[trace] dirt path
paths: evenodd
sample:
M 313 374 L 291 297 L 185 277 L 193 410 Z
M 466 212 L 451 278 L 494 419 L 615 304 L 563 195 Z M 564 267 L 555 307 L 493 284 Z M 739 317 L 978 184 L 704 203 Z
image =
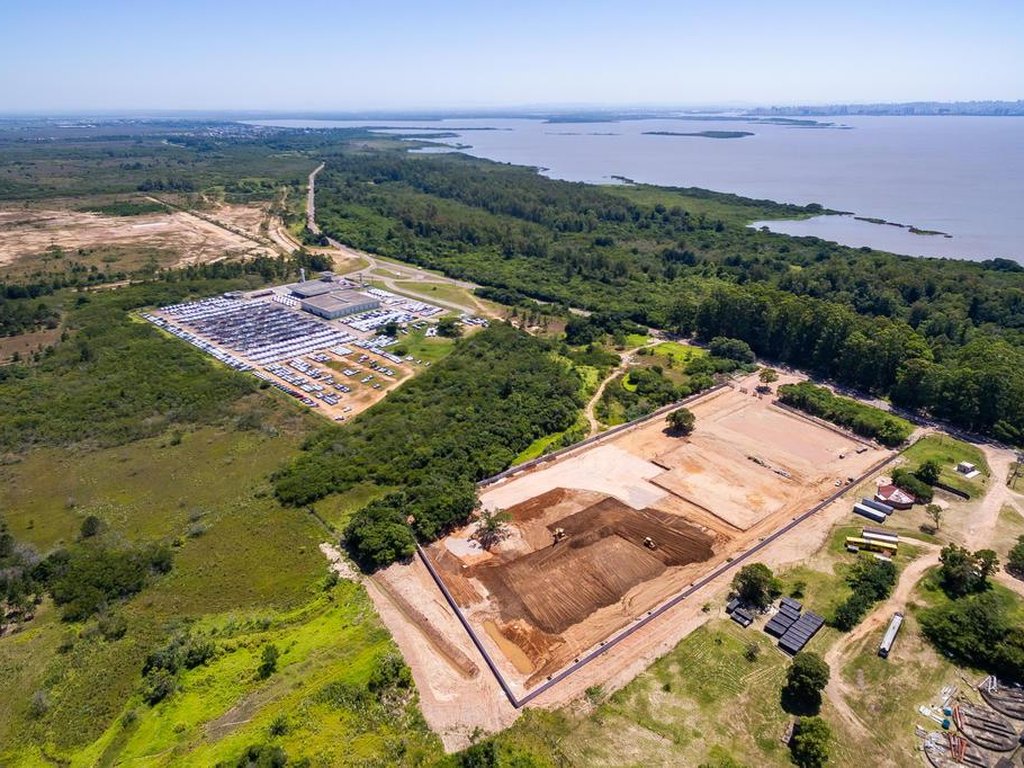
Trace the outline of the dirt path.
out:
M 320 234 L 320 230 L 315 220 L 315 178 L 320 171 L 325 167 L 325 163 L 322 163 L 310 173 L 308 178 L 306 211 L 307 215 L 307 228 L 314 234 Z
M 602 426 L 595 416 L 595 409 L 608 384 L 617 376 L 624 372 L 632 361 L 633 357 L 640 349 L 658 344 L 658 340 L 651 340 L 645 344 L 620 353 L 620 363 L 600 383 L 595 393 L 587 403 L 584 413 L 589 425 L 588 437 L 595 436 Z
M 856 713 L 847 702 L 847 698 L 856 695 L 856 688 L 841 676 L 841 670 L 863 638 L 872 634 L 880 634 L 895 612 L 904 610 L 911 593 L 927 570 L 939 563 L 939 546 L 915 542 L 915 546 L 926 548 L 927 552 L 904 569 L 896 586 L 889 598 L 876 606 L 853 630 L 843 636 L 829 649 L 824 658 L 832 671 L 829 683 L 825 691 L 827 698 L 839 716 L 859 738 L 877 740 L 875 733 Z
M 964 544 L 972 551 L 995 544 L 992 540 L 1000 513 L 1004 505 L 1011 503 L 1014 494 L 1005 484 L 1011 464 L 1016 459 L 1012 451 L 981 445 L 980 448 L 984 454 L 991 470 L 990 487 L 978 506 L 971 514 L 972 526 L 967 530 Z

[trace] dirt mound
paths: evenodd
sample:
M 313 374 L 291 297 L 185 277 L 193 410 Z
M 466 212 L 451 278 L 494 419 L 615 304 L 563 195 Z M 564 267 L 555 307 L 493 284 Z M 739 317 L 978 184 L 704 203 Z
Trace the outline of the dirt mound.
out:
M 481 600 L 481 596 L 467 578 L 463 575 L 464 567 L 462 561 L 452 554 L 442 544 L 434 543 L 427 548 L 427 553 L 436 569 L 443 574 L 443 579 L 453 598 L 459 606 L 465 608 Z
M 709 559 L 712 554 L 713 538 L 675 515 L 650 508 L 638 512 L 610 497 L 560 521 L 557 525 L 564 529 L 571 543 L 577 537 L 589 542 L 601 537 L 615 535 L 651 554 L 667 566 L 677 566 Z M 643 546 L 648 537 L 655 543 L 655 549 L 649 550 Z
M 711 558 L 713 538 L 675 516 L 650 509 L 635 511 L 615 499 L 607 498 L 558 522 L 568 535 L 564 541 L 513 560 L 479 564 L 472 572 L 496 597 L 504 620 L 511 622 L 522 617 L 547 634 L 558 634 L 584 620 L 595 611 L 620 600 L 635 586 L 658 576 L 668 568 Z M 649 549 L 643 543 L 648 536 L 655 542 L 655 549 Z
M 574 492 L 564 488 L 555 488 L 537 496 L 510 507 L 506 510 L 515 522 L 520 523 L 531 521 L 542 516 L 550 508 L 562 503 L 571 497 Z

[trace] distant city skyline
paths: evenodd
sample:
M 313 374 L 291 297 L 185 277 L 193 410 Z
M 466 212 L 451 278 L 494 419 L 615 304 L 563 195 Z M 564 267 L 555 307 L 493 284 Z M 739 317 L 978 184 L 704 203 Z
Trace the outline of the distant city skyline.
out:
M 923 101 L 1017 100 L 1024 96 L 1024 3 L 1014 1 L 861 3 L 849 6 L 789 0 L 769 5 L 742 0 L 720 5 L 662 0 L 638 3 L 582 2 L 395 2 L 385 5 L 314 0 L 290 7 L 261 0 L 208 3 L 186 0 L 167 6 L 142 6 L 122 1 L 28 3 L 14 0 L 4 10 L 5 45 L 0 51 L 0 113 L 52 113 L 84 111 L 234 110 L 306 112 L 626 106 L 739 107 Z

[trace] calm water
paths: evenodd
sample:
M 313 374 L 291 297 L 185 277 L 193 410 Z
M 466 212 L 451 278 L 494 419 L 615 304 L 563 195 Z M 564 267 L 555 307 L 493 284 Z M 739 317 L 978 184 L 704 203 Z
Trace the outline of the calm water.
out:
M 752 197 L 802 204 L 816 202 L 832 209 L 947 233 L 953 237 L 917 235 L 895 227 L 862 222 L 849 217 L 821 217 L 801 222 L 760 222 L 781 233 L 814 235 L 839 242 L 916 255 L 977 259 L 1001 257 L 1024 260 L 1024 119 L 972 117 L 829 117 L 849 129 L 806 128 L 735 121 L 719 122 L 667 119 L 596 123 L 548 124 L 538 120 L 510 119 L 386 122 L 395 128 L 431 127 L 459 134 L 439 142 L 472 146 L 461 151 L 479 157 L 542 168 L 544 173 L 555 178 L 607 184 L 618 176 L 658 185 L 700 187 Z M 653 131 L 694 132 L 707 131 L 753 131 L 753 136 L 728 139 L 647 134 Z M 317 127 L 363 125 L 367 122 L 280 120 L 265 124 Z M 499 130 L 461 130 L 457 128 L 495 128 Z

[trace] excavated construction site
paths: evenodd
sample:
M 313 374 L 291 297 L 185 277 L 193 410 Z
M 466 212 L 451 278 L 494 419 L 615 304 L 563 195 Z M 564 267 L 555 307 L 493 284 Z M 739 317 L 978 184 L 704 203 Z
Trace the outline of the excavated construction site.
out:
M 668 433 L 664 417 L 655 418 L 483 487 L 480 499 L 485 509 L 507 511 L 511 517 L 504 539 L 485 550 L 476 540 L 473 524 L 428 547 L 426 554 L 511 687 L 524 694 L 643 617 L 705 575 L 819 503 L 884 458 L 887 452 L 815 421 L 772 405 L 770 400 L 737 388 L 724 388 L 689 404 L 698 425 L 688 438 Z

